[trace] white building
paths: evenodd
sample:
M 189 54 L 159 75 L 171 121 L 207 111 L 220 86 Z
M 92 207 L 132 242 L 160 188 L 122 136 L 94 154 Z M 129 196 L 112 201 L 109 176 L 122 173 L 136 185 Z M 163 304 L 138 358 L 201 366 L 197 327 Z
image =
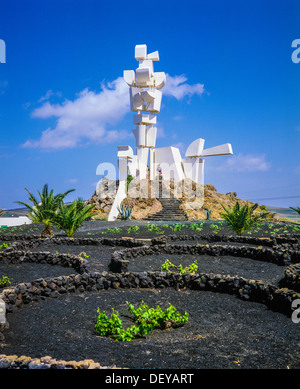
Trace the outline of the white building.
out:
M 26 224 L 31 224 L 32 222 L 28 217 L 24 216 L 19 216 L 21 217 L 1 217 L 0 220 L 0 227 L 3 226 L 11 227 L 14 226 L 18 226 Z

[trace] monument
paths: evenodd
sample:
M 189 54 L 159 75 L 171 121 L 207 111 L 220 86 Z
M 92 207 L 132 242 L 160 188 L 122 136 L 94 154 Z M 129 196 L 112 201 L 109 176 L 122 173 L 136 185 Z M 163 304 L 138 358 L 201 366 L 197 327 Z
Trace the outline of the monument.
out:
M 123 76 L 125 81 L 129 87 L 130 107 L 134 113 L 133 122 L 136 127 L 132 130 L 136 141 L 136 155 L 130 146 L 118 146 L 118 154 L 119 184 L 115 199 L 109 214 L 108 220 L 111 221 L 117 219 L 119 213 L 118 208 L 126 196 L 126 180 L 128 175 L 141 180 L 149 179 L 151 183 L 158 175 L 162 175 L 163 180 L 169 180 L 172 178 L 179 181 L 189 179 L 200 184 L 204 183 L 204 157 L 233 154 L 231 144 L 228 143 L 207 149 L 204 149 L 204 139 L 200 138 L 192 142 L 187 149 L 185 155 L 182 159 L 180 151 L 177 147 L 170 146 L 168 147 L 156 148 L 157 122 L 157 115 L 160 111 L 162 98 L 162 94 L 161 90 L 164 86 L 166 82 L 166 76 L 164 72 L 155 72 L 153 62 L 159 60 L 159 55 L 158 51 L 147 54 L 147 45 L 135 45 L 135 59 L 140 63 L 136 70 L 125 70 Z

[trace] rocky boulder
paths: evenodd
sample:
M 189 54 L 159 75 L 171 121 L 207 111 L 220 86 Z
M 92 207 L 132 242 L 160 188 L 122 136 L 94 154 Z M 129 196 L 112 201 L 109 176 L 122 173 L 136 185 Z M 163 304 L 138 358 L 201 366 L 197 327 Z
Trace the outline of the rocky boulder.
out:
M 144 219 L 162 210 L 162 205 L 159 200 L 159 197 L 175 197 L 181 202 L 180 208 L 184 210 L 187 216 L 190 221 L 206 219 L 207 215 L 206 211 L 210 211 L 210 219 L 215 220 L 221 219 L 220 213 L 224 211 L 221 204 L 231 209 L 238 200 L 241 205 L 253 205 L 252 202 L 238 198 L 236 192 L 229 192 L 225 194 L 219 193 L 215 187 L 211 184 L 203 185 L 197 183 L 189 179 L 178 181 L 173 179 L 167 180 L 161 180 L 157 177 L 154 181 L 133 179 L 129 185 L 126 199 L 123 200 L 123 204 L 132 207 L 131 219 L 136 220 Z M 94 219 L 107 219 L 117 191 L 119 181 L 109 180 L 105 177 L 101 181 L 92 197 L 87 202 L 87 204 L 95 204 L 95 214 Z M 264 206 L 259 206 L 256 212 L 266 211 Z M 276 215 L 272 214 L 274 220 L 278 219 Z

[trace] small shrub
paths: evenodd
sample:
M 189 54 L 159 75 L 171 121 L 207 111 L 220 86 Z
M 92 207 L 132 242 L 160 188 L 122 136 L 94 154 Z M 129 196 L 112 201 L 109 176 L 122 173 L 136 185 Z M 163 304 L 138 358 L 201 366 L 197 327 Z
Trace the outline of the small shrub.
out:
M 132 212 L 132 208 L 131 208 L 128 206 L 126 206 L 122 204 L 121 207 L 119 207 L 117 208 L 121 218 L 121 220 L 129 220 Z
M 133 176 L 129 174 L 126 179 L 126 193 L 127 193 L 131 182 L 134 178 Z
M 209 210 L 205 209 L 206 215 L 206 220 L 210 220 L 211 212 L 211 210 Z
M 147 231 L 151 232 L 152 231 L 159 231 L 157 232 L 161 231 L 158 225 L 154 224 L 145 224 L 145 229 L 146 227 Z
M 190 229 L 197 231 L 201 231 L 203 228 L 203 224 L 204 224 L 203 222 L 199 224 L 195 223 L 193 223 L 190 225 Z
M 72 238 L 75 232 L 80 228 L 84 221 L 92 217 L 93 215 L 92 209 L 94 208 L 94 205 L 85 205 L 80 201 L 75 200 L 72 204 L 67 205 L 62 202 L 59 205 L 57 212 L 51 212 L 52 220 L 60 230 L 62 230 L 66 233 L 69 238 Z
M 113 309 L 109 319 L 105 311 L 101 312 L 99 308 L 97 310 L 98 316 L 95 328 L 96 333 L 101 336 L 108 336 L 112 338 L 117 341 L 129 341 L 135 338 L 138 332 L 138 328 L 134 325 L 124 331 L 122 321 L 119 317 L 119 313 Z
M 107 228 L 106 232 L 117 233 L 121 231 L 121 228 L 115 227 L 113 228 Z
M 3 249 L 10 247 L 11 245 L 11 243 L 9 242 L 5 242 L 0 245 L 0 249 L 2 249 L 5 248 Z
M 47 183 L 43 188 L 42 192 L 38 191 L 40 199 L 38 200 L 29 190 L 25 188 L 29 195 L 29 200 L 32 204 L 32 205 L 19 201 L 14 202 L 25 206 L 28 210 L 28 218 L 34 223 L 41 223 L 44 225 L 44 229 L 40 235 L 53 236 L 53 232 L 51 228 L 52 224 L 54 223 L 53 216 L 55 216 L 58 210 L 64 199 L 69 193 L 74 191 L 74 189 L 65 192 L 61 194 L 54 195 L 53 190 L 49 191 Z
M 171 268 L 178 272 L 182 274 L 185 273 L 189 273 L 194 274 L 198 269 L 198 264 L 196 260 L 191 264 L 188 266 L 184 268 L 183 267 L 181 264 L 178 266 L 177 266 L 172 263 L 167 259 L 161 267 L 161 270 L 164 271 L 172 272 L 173 271 L 169 270 Z
M 88 255 L 84 252 L 82 252 L 78 255 L 81 257 L 86 259 L 90 257 L 90 255 Z
M 133 232 L 137 234 L 140 229 L 138 226 L 130 226 L 127 230 L 127 231 L 130 235 L 131 232 Z
M 2 288 L 6 286 L 11 284 L 11 283 L 8 277 L 6 276 L 2 276 L 0 279 L 0 288 Z
M 184 315 L 180 314 L 174 306 L 169 303 L 169 307 L 163 311 L 159 305 L 155 308 L 151 308 L 144 302 L 136 309 L 133 305 L 128 302 L 125 302 L 128 304 L 130 313 L 133 314 L 135 322 L 139 325 L 139 331 L 141 335 L 146 335 L 155 328 L 159 328 L 163 329 L 172 327 L 175 328 L 181 326 L 188 321 L 189 314 L 186 311 Z
M 157 234 L 163 234 L 164 232 L 165 231 L 161 230 L 159 226 L 155 224 L 146 224 L 145 227 L 146 228 L 148 232 L 153 232 L 153 231 Z M 170 227 L 167 225 L 162 225 L 162 227 Z
M 222 228 L 223 227 L 216 224 L 212 224 L 209 226 L 213 231 L 213 233 L 217 234 Z
M 228 224 L 229 228 L 233 230 L 240 236 L 247 230 L 251 228 L 255 227 L 261 222 L 266 220 L 269 214 L 268 212 L 262 212 L 258 215 L 255 215 L 254 212 L 257 209 L 258 205 L 257 203 L 251 206 L 245 205 L 241 207 L 238 201 L 237 201 L 231 211 L 230 209 L 221 204 L 225 212 L 221 213 L 220 212 L 220 216 L 224 218 Z
M 118 312 L 113 309 L 110 318 L 107 316 L 105 311 L 101 312 L 99 308 L 97 309 L 98 317 L 95 326 L 95 331 L 97 335 L 111 337 L 117 341 L 130 341 L 138 337 L 142 337 L 146 335 L 151 331 L 158 328 L 163 329 L 172 327 L 174 328 L 182 326 L 186 321 L 187 323 L 189 315 L 186 311 L 183 316 L 178 312 L 176 308 L 170 304 L 164 311 L 158 306 L 155 308 L 149 308 L 149 306 L 143 302 L 137 309 L 127 301 L 125 302 L 128 306 L 128 310 L 133 316 L 135 324 L 126 329 L 123 329 L 123 324 Z
M 170 225 L 170 229 L 173 231 L 182 231 L 180 230 L 184 227 L 186 227 L 186 225 L 181 223 L 175 223 L 174 225 Z

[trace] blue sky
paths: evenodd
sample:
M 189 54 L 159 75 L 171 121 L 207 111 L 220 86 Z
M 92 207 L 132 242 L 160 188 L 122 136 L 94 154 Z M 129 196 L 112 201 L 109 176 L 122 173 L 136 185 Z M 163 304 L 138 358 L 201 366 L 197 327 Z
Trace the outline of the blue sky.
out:
M 124 2 L 49 0 L 0 0 L 0 38 L 6 42 L 6 63 L 0 63 L 0 168 L 1 174 L 0 207 L 9 208 L 17 207 L 14 200 L 27 201 L 25 187 L 34 192 L 46 183 L 57 193 L 72 188 L 77 189 L 68 199 L 79 197 L 90 198 L 97 182 L 96 167 L 103 162 L 117 163 L 117 145 L 136 145 L 130 130 L 134 129 L 127 88 L 122 78 L 123 70 L 136 69 L 137 63 L 134 57 L 135 44 L 147 44 L 148 52 L 159 50 L 160 61 L 154 63 L 155 71 L 164 71 L 169 77 L 163 92 L 162 108 L 158 118 L 158 131 L 157 147 L 178 145 L 183 155 L 189 144 L 197 138 L 205 138 L 205 148 L 230 142 L 235 155 L 205 158 L 205 183 L 212 183 L 220 193 L 235 191 L 241 198 L 255 200 L 270 206 L 300 206 L 300 65 L 291 60 L 293 40 L 300 39 L 300 0 L 216 0 L 176 2 L 172 1 Z

